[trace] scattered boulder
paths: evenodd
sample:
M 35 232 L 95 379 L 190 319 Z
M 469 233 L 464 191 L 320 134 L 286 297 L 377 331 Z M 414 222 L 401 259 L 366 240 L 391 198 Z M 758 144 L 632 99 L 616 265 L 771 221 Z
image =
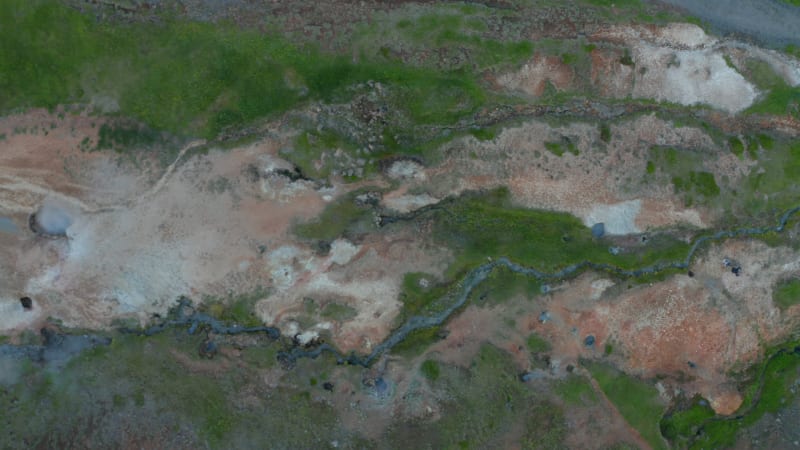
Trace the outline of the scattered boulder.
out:
M 519 375 L 520 382 L 528 382 L 532 380 L 541 379 L 545 377 L 545 373 L 540 370 L 536 370 L 529 372 L 525 372 Z
M 594 224 L 591 228 L 591 233 L 594 238 L 598 238 L 602 237 L 605 233 L 605 224 L 602 222 Z
M 588 347 L 592 347 L 595 343 L 596 340 L 594 336 L 592 335 L 588 335 L 584 340 L 584 344 Z
M 31 310 L 33 307 L 33 303 L 31 298 L 26 296 L 23 297 L 19 299 L 22 306 L 25 310 Z
M 334 389 L 334 384 L 330 382 L 326 382 L 323 384 L 323 388 L 328 391 L 331 391 L 331 393 Z
M 216 355 L 218 351 L 218 347 L 216 343 L 212 340 L 208 340 L 201 344 L 199 351 L 199 355 L 205 358 L 212 359 Z
M 548 311 L 544 311 L 540 314 L 539 319 L 539 321 L 544 324 L 545 323 L 550 320 L 551 317 L 549 312 Z

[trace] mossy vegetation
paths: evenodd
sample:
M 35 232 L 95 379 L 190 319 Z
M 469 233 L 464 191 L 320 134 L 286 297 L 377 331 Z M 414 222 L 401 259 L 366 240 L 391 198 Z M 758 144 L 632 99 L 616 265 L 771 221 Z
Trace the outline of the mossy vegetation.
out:
M 686 448 L 689 443 L 689 438 L 696 435 L 700 429 L 701 425 L 708 419 L 715 416 L 715 413 L 707 401 L 698 396 L 690 402 L 689 406 L 683 409 L 672 412 L 662 418 L 660 425 L 661 433 L 667 439 L 676 447 L 681 448 Z
M 255 396 L 244 391 L 243 377 L 256 376 L 244 365 L 234 372 L 220 369 L 225 365 L 214 360 L 200 361 L 197 351 L 205 336 L 201 334 L 192 336 L 178 329 L 150 337 L 116 335 L 111 346 L 94 348 L 78 356 L 57 374 L 49 370 L 28 369 L 25 383 L 0 390 L 0 418 L 9 430 L 14 430 L 16 440 L 44 448 L 70 448 L 91 443 L 101 447 L 118 445 L 122 430 L 140 430 L 142 436 L 160 435 L 164 429 L 195 441 L 189 445 L 193 447 L 230 448 L 233 442 L 245 442 L 258 447 L 268 447 L 277 442 L 296 448 L 312 448 L 318 443 L 337 439 L 344 443 L 354 442 L 355 437 L 339 429 L 334 411 L 326 404 L 315 401 L 299 390 L 285 387 Z M 206 367 L 215 375 L 205 374 L 203 370 L 188 370 L 186 363 Z M 268 410 L 272 413 L 265 417 L 263 410 Z M 250 400 L 240 401 L 246 395 Z
M 729 147 L 731 152 L 741 159 L 743 156 L 745 149 L 743 142 L 737 137 L 734 136 L 729 138 Z
M 444 336 L 441 327 L 434 326 L 415 330 L 408 334 L 405 339 L 392 348 L 392 354 L 404 357 L 413 357 L 419 355 L 426 349 L 435 343 L 441 340 Z
M 303 239 L 318 240 L 330 242 L 337 238 L 350 234 L 361 234 L 368 230 L 374 229 L 373 212 L 370 204 L 359 201 L 356 197 L 368 191 L 368 189 L 361 189 L 338 198 L 326 207 L 324 211 L 315 219 L 308 222 L 296 224 L 293 229 L 294 234 Z
M 579 155 L 579 151 L 574 143 L 570 141 L 563 141 L 561 142 L 545 142 L 544 145 L 547 150 L 557 156 L 563 156 L 564 152 L 569 152 L 575 155 Z
M 538 354 L 539 353 L 545 353 L 550 351 L 552 346 L 549 342 L 537 334 L 533 333 L 527 338 L 526 343 L 528 350 L 532 353 Z
M 388 62 L 398 61 L 448 70 L 470 70 L 492 68 L 507 68 L 521 63 L 533 54 L 533 45 L 529 40 L 518 38 L 499 39 L 488 31 L 492 20 L 513 17 L 513 12 L 495 9 L 476 4 L 455 5 L 411 5 L 389 12 L 376 14 L 370 24 L 359 27 L 354 34 L 354 45 L 365 58 L 381 58 Z M 432 54 L 445 55 L 441 58 L 430 58 Z
M 518 379 L 517 370 L 510 355 L 495 347 L 487 344 L 482 347 L 468 369 L 439 364 L 440 374 L 435 386 L 446 400 L 442 405 L 441 418 L 435 421 L 415 421 L 394 423 L 384 438 L 390 448 L 498 448 L 507 447 L 510 441 L 524 448 L 562 448 L 566 430 L 563 413 L 560 407 L 543 399 Z
M 780 309 L 784 310 L 796 304 L 800 303 L 800 279 L 794 279 L 786 280 L 778 284 L 773 291 L 773 301 Z
M 753 366 L 742 375 L 743 381 L 740 387 L 744 402 L 733 415 L 726 417 L 717 416 L 697 398 L 689 406 L 666 415 L 660 424 L 665 436 L 674 444 L 684 448 L 698 449 L 709 448 L 728 448 L 735 444 L 739 430 L 754 424 L 767 413 L 774 413 L 790 405 L 797 394 L 793 387 L 800 374 L 800 341 L 794 340 L 767 350 L 766 354 L 773 355 L 761 363 Z
M 749 60 L 747 64 L 749 78 L 762 90 L 766 92 L 765 96 L 746 111 L 750 113 L 756 113 L 780 115 L 791 115 L 800 119 L 800 87 L 793 87 L 788 85 L 772 68 L 768 63 L 758 60 Z
M 416 272 L 405 274 L 403 279 L 402 288 L 399 298 L 402 303 L 402 309 L 398 317 L 397 322 L 402 323 L 414 316 L 421 315 L 430 315 L 438 311 L 447 306 L 447 297 L 453 288 L 452 283 L 443 283 L 430 274 Z
M 120 153 L 133 148 L 150 148 L 158 144 L 164 145 L 166 140 L 163 134 L 141 124 L 135 123 L 128 123 L 121 121 L 115 121 L 117 122 L 105 123 L 100 126 L 98 134 L 98 141 L 93 150 L 113 150 Z
M 514 272 L 506 267 L 497 267 L 481 284 L 472 291 L 468 300 L 471 304 L 475 304 L 481 306 L 487 305 L 491 306 L 505 302 L 517 296 L 527 299 L 532 299 L 540 294 L 541 290 L 541 282 L 535 278 Z
M 228 127 L 235 127 L 277 114 L 309 101 L 335 102 L 348 98 L 347 87 L 372 80 L 386 84 L 392 91 L 393 106 L 416 123 L 449 123 L 473 111 L 486 100 L 486 93 L 471 71 L 445 71 L 372 57 L 355 63 L 351 57 L 322 52 L 308 45 L 296 45 L 275 34 L 263 34 L 220 24 L 189 22 L 165 18 L 158 23 L 113 23 L 100 21 L 55 2 L 11 0 L 0 5 L 0 72 L 7 74 L 0 82 L 0 89 L 7 93 L 0 101 L 0 110 L 38 106 L 53 108 L 60 104 L 88 103 L 95 98 L 108 98 L 119 106 L 119 113 L 140 121 L 154 129 L 213 138 Z M 493 62 L 518 60 L 530 52 L 529 43 L 509 44 L 485 41 L 477 36 L 471 38 L 475 46 L 484 49 L 482 55 Z
M 673 185 L 677 192 L 698 195 L 708 199 L 718 196 L 720 192 L 719 186 L 717 185 L 713 174 L 705 171 L 689 171 L 686 178 L 676 176 L 672 178 Z
M 300 169 L 302 173 L 309 177 L 323 179 L 329 177 L 333 168 L 332 164 L 333 158 L 329 158 L 328 161 L 320 161 L 322 153 L 327 151 L 332 154 L 337 151 L 343 151 L 354 156 L 358 145 L 340 134 L 329 130 L 312 130 L 300 134 L 297 138 L 292 152 L 282 155 L 294 163 Z
M 420 368 L 420 370 L 424 377 L 430 381 L 434 382 L 439 379 L 440 375 L 440 370 L 439 363 L 434 360 L 428 359 L 423 362 Z
M 648 383 L 620 372 L 609 366 L 593 362 L 585 362 L 584 364 L 605 394 L 611 401 L 630 425 L 634 427 L 649 444 L 655 449 L 664 449 L 668 448 L 660 433 L 659 423 L 666 406 L 662 402 L 655 387 Z
M 563 380 L 556 382 L 554 389 L 557 394 L 562 398 L 567 405 L 576 406 L 596 404 L 598 400 L 598 396 L 591 384 L 585 377 L 574 375 L 570 375 Z
M 758 169 L 751 169 L 750 174 L 741 184 L 740 189 L 746 194 L 743 199 L 740 194 L 737 202 L 731 202 L 733 207 L 745 209 L 752 216 L 764 215 L 776 217 L 788 209 L 797 205 L 797 200 L 800 195 L 800 185 L 796 182 L 800 177 L 800 142 L 775 141 L 769 135 L 758 135 L 759 144 L 765 151 L 758 157 Z
M 321 310 L 321 315 L 323 318 L 330 319 L 342 322 L 355 318 L 357 314 L 357 310 L 351 306 L 329 301 Z
M 257 302 L 269 296 L 271 292 L 266 288 L 260 287 L 248 293 L 228 296 L 227 298 L 205 297 L 200 309 L 221 320 L 232 324 L 236 324 L 247 327 L 264 325 L 255 313 L 255 306 Z
M 735 137 L 727 137 L 729 147 L 733 153 L 743 156 L 745 152 L 756 164 L 743 179 L 732 185 L 726 177 L 717 178 L 712 173 L 712 168 L 706 167 L 704 152 L 670 147 L 654 147 L 650 149 L 646 183 L 672 183 L 676 191 L 688 206 L 701 205 L 725 210 L 730 221 L 748 226 L 761 225 L 774 225 L 779 216 L 792 207 L 797 206 L 797 200 L 800 196 L 800 186 L 796 181 L 800 176 L 800 143 L 761 133 L 754 135 L 745 136 L 743 140 Z M 651 161 L 654 173 L 649 173 Z
M 600 137 L 603 142 L 607 143 L 610 141 L 611 137 L 611 132 L 610 127 L 609 125 L 604 123 L 600 125 Z
M 605 263 L 625 268 L 639 267 L 661 261 L 671 261 L 683 259 L 688 249 L 688 244 L 665 236 L 661 239 L 654 239 L 646 245 L 615 256 L 608 251 L 609 244 L 602 239 L 593 238 L 589 229 L 576 218 L 568 214 L 520 208 L 511 204 L 508 191 L 503 188 L 488 192 L 467 194 L 459 198 L 443 202 L 441 211 L 437 210 L 434 221 L 434 239 L 456 250 L 456 261 L 448 270 L 448 274 L 454 275 L 484 263 L 488 258 L 507 257 L 516 262 L 548 272 L 559 270 L 569 265 L 588 260 L 597 263 Z

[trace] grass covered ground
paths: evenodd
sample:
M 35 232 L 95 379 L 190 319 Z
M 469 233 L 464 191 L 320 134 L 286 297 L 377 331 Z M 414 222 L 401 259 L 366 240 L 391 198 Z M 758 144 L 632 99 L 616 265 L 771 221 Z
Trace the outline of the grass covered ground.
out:
M 584 364 L 605 394 L 615 406 L 630 425 L 634 427 L 649 444 L 655 449 L 667 449 L 666 441 L 662 438 L 659 423 L 666 406 L 662 402 L 656 389 L 648 383 L 620 372 L 609 366 L 598 363 L 592 362 Z
M 247 124 L 257 119 L 280 113 L 311 100 L 334 102 L 348 97 L 347 87 L 373 79 L 392 87 L 395 104 L 413 121 L 423 123 L 448 123 L 475 110 L 485 99 L 485 92 L 472 72 L 461 70 L 446 71 L 404 64 L 384 58 L 375 58 L 354 62 L 352 55 L 338 55 L 322 52 L 308 45 L 290 42 L 276 33 L 266 34 L 225 25 L 191 22 L 165 18 L 158 23 L 118 23 L 99 21 L 53 1 L 8 0 L 0 5 L 0 88 L 5 94 L 0 100 L 0 110 L 37 106 L 53 108 L 58 105 L 91 102 L 118 105 L 121 114 L 137 119 L 158 130 L 213 137 L 226 127 Z M 474 40 L 472 46 L 493 57 L 487 64 L 499 61 L 519 61 L 528 51 L 523 47 Z
M 127 335 L 116 335 L 111 346 L 95 348 L 78 356 L 64 369 L 58 372 L 30 367 L 23 382 L 10 387 L 0 386 L 0 416 L 5 430 L 14 432 L 7 444 L 28 442 L 27 448 L 117 447 L 128 439 L 138 446 L 213 448 L 239 448 L 243 445 L 267 448 L 277 442 L 296 448 L 313 448 L 336 439 L 347 445 L 362 446 L 361 440 L 336 426 L 336 414 L 328 405 L 312 399 L 307 391 L 286 387 L 252 396 L 259 388 L 250 382 L 257 374 L 243 365 L 232 371 L 219 362 L 200 359 L 197 350 L 206 337 L 201 333 L 190 337 L 183 329 L 175 329 L 149 338 Z M 257 367 L 274 365 L 273 343 L 247 351 L 243 359 Z M 152 436 L 159 443 L 147 444 L 145 436 Z M 208 370 L 190 368 L 191 363 Z
M 715 177 L 711 172 L 712 167 L 706 165 L 706 155 L 699 150 L 668 147 L 654 147 L 650 149 L 644 179 L 648 184 L 672 184 L 675 192 L 682 197 L 686 206 L 703 206 L 722 211 L 728 223 L 740 226 L 775 225 L 779 217 L 789 209 L 798 205 L 800 190 L 800 145 L 797 141 L 773 137 L 765 132 L 741 137 L 727 137 L 727 144 L 731 152 L 741 159 L 755 164 L 744 177 L 733 185 L 726 177 Z
M 800 341 L 790 341 L 766 351 L 774 356 L 751 368 L 744 376 L 745 380 L 740 387 L 744 400 L 738 411 L 729 417 L 717 417 L 706 404 L 701 404 L 700 399 L 695 399 L 688 407 L 673 412 L 662 419 L 661 426 L 664 436 L 677 446 L 681 448 L 701 449 L 708 448 L 729 448 L 735 444 L 739 430 L 754 424 L 767 413 L 775 413 L 791 404 L 796 395 L 794 387 L 800 375 L 800 353 L 795 351 Z
M 545 448 L 564 448 L 563 440 L 567 430 L 562 411 L 558 406 L 538 395 L 525 384 L 519 381 L 516 368 L 509 354 L 493 346 L 486 344 L 480 350 L 468 369 L 436 363 L 437 371 L 429 362 L 427 368 L 423 368 L 423 373 L 441 397 L 447 399 L 442 406 L 441 418 L 435 421 L 399 421 L 391 426 L 385 438 L 391 448 L 471 449 L 482 448 L 505 448 L 512 442 L 524 449 Z
M 800 117 L 800 87 L 794 87 L 790 86 L 777 74 L 773 70 L 767 62 L 754 60 L 748 63 L 747 71 L 750 79 L 754 82 L 759 89 L 765 92 L 765 96 L 746 111 L 753 113 L 781 115 L 791 115 L 797 118 Z
M 650 245 L 616 255 L 611 254 L 608 241 L 592 237 L 590 229 L 574 216 L 566 213 L 520 208 L 511 204 L 508 190 L 498 189 L 490 192 L 467 194 L 448 203 L 443 203 L 441 213 L 437 209 L 434 228 L 434 238 L 454 250 L 457 254 L 455 263 L 448 269 L 449 274 L 460 273 L 485 262 L 488 258 L 507 257 L 520 264 L 548 272 L 552 272 L 583 261 L 605 263 L 624 268 L 637 268 L 661 262 L 683 260 L 689 245 L 676 239 L 656 240 Z
M 783 310 L 800 303 L 800 279 L 791 279 L 778 284 L 773 291 L 773 300 L 776 305 Z

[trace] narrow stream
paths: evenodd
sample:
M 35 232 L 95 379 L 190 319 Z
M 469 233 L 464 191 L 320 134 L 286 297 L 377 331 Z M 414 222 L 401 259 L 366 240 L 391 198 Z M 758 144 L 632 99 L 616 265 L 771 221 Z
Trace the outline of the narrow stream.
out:
M 624 277 L 636 277 L 656 273 L 670 269 L 688 269 L 692 259 L 700 247 L 708 242 L 743 236 L 757 236 L 772 232 L 782 232 L 790 218 L 800 210 L 800 206 L 789 210 L 782 215 L 777 225 L 772 227 L 745 228 L 736 230 L 722 231 L 696 239 L 684 260 L 657 264 L 633 270 L 627 270 L 608 264 L 600 264 L 586 261 L 569 266 L 556 272 L 548 273 L 516 263 L 505 257 L 498 258 L 474 269 L 457 284 L 458 293 L 453 302 L 444 310 L 434 316 L 414 316 L 394 331 L 382 342 L 373 348 L 371 353 L 364 355 L 353 353 L 345 355 L 331 345 L 325 343 L 310 349 L 295 346 L 291 350 L 280 352 L 278 356 L 283 362 L 292 363 L 301 358 L 315 358 L 324 353 L 332 354 L 340 364 L 347 364 L 368 367 L 381 356 L 403 341 L 414 331 L 441 325 L 466 303 L 472 291 L 485 280 L 497 267 L 505 267 L 511 271 L 543 281 L 555 280 L 572 276 L 584 270 L 596 270 Z M 273 340 L 279 339 L 281 335 L 279 328 L 267 326 L 244 327 L 236 325 L 226 325 L 221 321 L 204 313 L 197 312 L 188 298 L 182 297 L 170 318 L 144 330 L 120 329 L 121 332 L 151 336 L 175 327 L 188 326 L 188 334 L 194 334 L 202 327 L 208 326 L 214 333 L 232 335 L 247 333 L 264 333 Z M 20 356 L 28 353 L 39 355 L 43 348 L 39 346 L 22 346 L 0 345 L 0 354 L 16 354 Z
M 586 261 L 572 265 L 554 273 L 546 273 L 533 268 L 523 266 L 503 257 L 479 266 L 467 275 L 459 284 L 460 291 L 455 301 L 445 310 L 434 316 L 414 316 L 393 332 L 367 355 L 361 356 L 354 353 L 346 356 L 330 345 L 324 344 L 310 350 L 297 347 L 279 356 L 290 361 L 306 357 L 315 358 L 324 352 L 333 353 L 339 362 L 367 367 L 379 357 L 401 342 L 413 331 L 440 325 L 446 321 L 453 313 L 464 305 L 473 289 L 486 279 L 495 268 L 502 266 L 514 272 L 535 278 L 542 281 L 564 278 L 586 269 L 602 271 L 625 277 L 633 277 L 657 273 L 667 269 L 688 269 L 691 261 L 700 246 L 712 241 L 743 236 L 757 236 L 772 232 L 782 232 L 790 218 L 799 211 L 800 207 L 795 207 L 782 215 L 777 225 L 773 227 L 745 228 L 737 230 L 723 231 L 698 238 L 691 247 L 684 260 L 667 263 L 662 263 L 633 270 L 627 270 L 607 264 L 599 264 Z

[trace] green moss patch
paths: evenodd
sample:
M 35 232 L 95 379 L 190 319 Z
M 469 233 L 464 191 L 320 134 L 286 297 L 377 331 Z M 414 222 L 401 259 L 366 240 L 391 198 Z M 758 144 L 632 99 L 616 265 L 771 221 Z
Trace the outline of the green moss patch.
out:
M 366 190 L 360 190 L 341 197 L 330 203 L 317 218 L 311 221 L 295 225 L 293 232 L 300 238 L 330 242 L 349 233 L 359 234 L 374 228 L 373 215 L 371 206 L 360 202 L 355 198 Z
M 420 368 L 420 370 L 424 377 L 433 382 L 440 378 L 440 369 L 439 364 L 437 361 L 429 359 L 423 362 Z
M 540 336 L 534 333 L 529 336 L 526 341 L 527 346 L 529 351 L 533 353 L 545 353 L 551 351 L 551 344 Z
M 421 421 L 395 422 L 384 438 L 388 448 L 506 448 L 512 443 L 523 448 L 562 448 L 567 428 L 561 408 L 543 399 L 518 379 L 517 371 L 509 354 L 488 344 L 482 347 L 468 369 L 441 364 L 438 379 L 434 385 L 440 397 L 445 399 L 441 406 L 442 411 L 441 418 L 435 421 Z
M 800 374 L 800 357 L 795 349 L 800 345 L 800 341 L 791 341 L 766 351 L 771 357 L 752 367 L 742 375 L 744 379 L 740 387 L 743 398 L 743 402 L 738 411 L 729 417 L 716 416 L 707 405 L 696 399 L 688 406 L 665 416 L 661 423 L 661 428 L 665 436 L 678 447 L 695 449 L 712 448 L 729 448 L 735 444 L 739 430 L 754 424 L 767 413 L 774 413 L 790 405 L 796 394 L 793 387 Z
M 442 211 L 435 213 L 434 238 L 453 249 L 457 255 L 455 262 L 447 272 L 454 275 L 486 262 L 487 257 L 493 258 L 505 256 L 516 262 L 548 272 L 557 270 L 572 264 L 588 260 L 597 263 L 606 263 L 625 268 L 641 267 L 659 261 L 681 259 L 685 256 L 689 244 L 664 236 L 660 239 L 651 239 L 649 243 L 630 252 L 612 256 L 607 242 L 593 238 L 590 230 L 577 219 L 569 214 L 515 207 L 510 202 L 508 191 L 503 188 L 488 192 L 467 194 L 442 204 Z
M 637 430 L 648 443 L 656 449 L 667 449 L 666 443 L 661 436 L 659 425 L 665 406 L 660 399 L 658 392 L 652 385 L 618 371 L 609 366 L 597 363 L 585 363 L 585 365 L 606 395 L 620 412 L 627 422 Z
M 800 279 L 792 279 L 780 283 L 774 288 L 773 295 L 773 303 L 783 310 L 800 303 Z
M 105 98 L 119 106 L 120 113 L 136 119 L 154 129 L 213 138 L 225 129 L 250 123 L 257 119 L 276 115 L 309 101 L 335 102 L 349 98 L 348 87 L 371 80 L 382 82 L 392 89 L 393 105 L 413 121 L 424 123 L 449 123 L 472 112 L 485 101 L 486 95 L 472 72 L 445 71 L 373 57 L 354 63 L 351 55 L 338 55 L 322 52 L 310 46 L 295 45 L 282 37 L 214 23 L 195 23 L 165 18 L 159 23 L 112 23 L 100 21 L 55 2 L 11 0 L 0 5 L 0 72 L 6 74 L 0 81 L 0 90 L 8 94 L 0 98 L 0 110 L 40 106 L 52 108 L 60 104 L 86 103 L 95 98 Z M 471 38 L 476 46 L 486 49 L 484 54 L 499 61 L 528 53 L 530 44 L 490 43 L 476 36 Z
M 568 405 L 576 406 L 594 404 L 598 402 L 598 396 L 591 384 L 586 378 L 575 375 L 569 375 L 566 379 L 559 381 L 555 384 L 554 390 L 564 401 Z

